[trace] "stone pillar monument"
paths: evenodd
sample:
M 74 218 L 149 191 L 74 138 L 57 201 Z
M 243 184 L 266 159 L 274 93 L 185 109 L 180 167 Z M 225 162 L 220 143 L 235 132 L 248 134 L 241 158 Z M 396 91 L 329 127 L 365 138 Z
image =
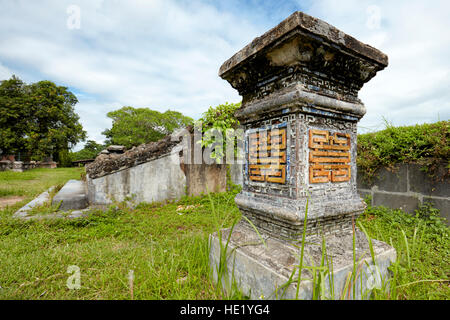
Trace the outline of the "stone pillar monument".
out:
M 318 265 L 328 253 L 334 264 L 329 276 L 333 275 L 334 285 L 323 292 L 323 297 L 337 298 L 342 296 L 349 270 L 353 269 L 353 237 L 358 258 L 366 251 L 369 255 L 365 270 L 362 262 L 360 278 L 349 281 L 355 286 L 360 282 L 358 290 L 352 290 L 351 298 L 364 298 L 370 291 L 364 282 L 373 279 L 365 272 L 376 270 L 378 279 L 380 275 L 387 279 L 387 267 L 395 258 L 395 250 L 381 242 L 373 240 L 376 253 L 375 262 L 370 257 L 366 238 L 355 226 L 356 219 L 365 210 L 365 204 L 358 195 L 356 185 L 356 159 L 357 123 L 367 111 L 358 97 L 358 90 L 388 64 L 388 57 L 378 50 L 357 40 L 322 21 L 300 12 L 296 12 L 277 26 L 254 40 L 228 60 L 220 67 L 219 75 L 243 96 L 242 106 L 236 115 L 245 131 L 245 162 L 243 172 L 243 190 L 234 200 L 245 218 L 232 230 L 225 230 L 211 236 L 210 264 L 219 264 L 219 238 L 226 242 L 231 231 L 228 247 L 232 252 L 226 263 L 227 271 L 220 275 L 224 280 L 234 279 L 242 289 L 253 298 L 311 298 L 313 283 L 302 279 L 298 293 L 295 282 L 281 293 L 278 289 L 291 278 L 300 263 L 304 266 Z M 299 249 L 304 236 L 309 242 L 303 247 L 306 254 L 301 262 Z M 322 239 L 326 242 L 327 254 L 322 255 Z M 308 274 L 313 275 L 310 271 L 303 271 L 302 278 Z M 218 278 L 217 267 L 213 277 Z

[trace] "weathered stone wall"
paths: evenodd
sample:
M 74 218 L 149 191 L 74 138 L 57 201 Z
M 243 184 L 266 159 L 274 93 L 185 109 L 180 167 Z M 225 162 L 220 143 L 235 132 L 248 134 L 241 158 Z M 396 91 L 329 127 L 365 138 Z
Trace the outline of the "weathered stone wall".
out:
M 219 192 L 226 191 L 227 183 L 227 168 L 225 164 L 216 164 L 214 163 L 208 164 L 204 162 L 203 153 L 204 150 L 200 148 L 196 148 L 196 144 L 198 147 L 198 141 L 194 141 L 199 138 L 196 137 L 193 130 L 189 130 L 191 134 L 186 144 L 180 143 L 180 147 L 184 147 L 184 150 L 180 154 L 180 159 L 182 162 L 182 169 L 186 177 L 186 191 L 187 195 L 194 196 L 211 192 Z
M 114 200 L 119 201 L 124 201 L 127 197 L 132 198 L 136 203 L 145 202 L 157 202 L 181 198 L 186 193 L 186 177 L 179 164 L 179 156 L 177 152 L 173 152 L 147 162 L 95 178 L 94 179 L 87 175 L 88 198 L 90 204 L 109 204 Z
M 234 164 L 230 164 L 230 170 L 229 168 L 231 183 L 232 181 L 235 185 L 239 185 L 242 186 L 243 184 L 243 164 L 235 163 Z
M 368 183 L 363 179 L 363 175 L 359 173 L 357 181 L 358 191 L 363 198 L 369 195 L 372 197 L 372 205 L 377 206 L 381 205 L 386 207 L 404 210 L 406 212 L 412 213 L 422 204 L 426 202 L 430 203 L 441 212 L 441 216 L 447 218 L 447 224 L 450 224 L 450 179 L 445 164 L 440 165 L 433 179 L 425 172 L 421 170 L 421 166 L 416 164 L 403 164 L 394 172 L 384 168 L 380 169 L 377 175 L 372 183 Z
M 141 145 L 133 148 L 121 154 L 113 153 L 103 154 L 103 152 L 91 163 L 86 166 L 86 173 L 93 179 L 100 177 L 145 163 L 154 160 L 171 153 L 172 150 L 178 143 L 171 138 L 171 136 L 167 136 L 156 142 Z
M 13 170 L 11 171 L 18 172 L 23 172 L 23 171 L 32 169 L 37 168 L 56 168 L 57 166 L 56 162 L 46 162 L 24 161 L 26 162 L 19 161 L 1 160 L 0 163 L 0 171 Z
M 187 194 L 193 196 L 202 194 L 206 194 L 208 192 L 220 192 L 226 190 L 226 165 L 211 164 L 211 165 L 203 163 L 204 164 L 190 164 L 185 166 L 186 183 L 187 189 Z
M 88 194 L 89 204 L 110 204 L 113 200 L 122 201 L 130 197 L 136 202 L 158 202 L 168 200 L 178 199 L 185 195 L 198 195 L 210 192 L 222 192 L 226 190 L 226 165 L 194 164 L 192 160 L 187 162 L 183 153 L 184 144 L 176 141 L 170 135 L 159 141 L 139 146 L 120 154 L 100 154 L 94 162 L 86 165 Z

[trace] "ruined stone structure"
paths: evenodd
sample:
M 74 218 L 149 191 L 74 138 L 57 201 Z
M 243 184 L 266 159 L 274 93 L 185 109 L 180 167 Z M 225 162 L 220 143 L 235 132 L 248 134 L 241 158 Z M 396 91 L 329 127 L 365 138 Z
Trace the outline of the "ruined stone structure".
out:
M 388 57 L 376 49 L 360 42 L 324 22 L 297 11 L 277 26 L 254 40 L 228 60 L 220 67 L 219 76 L 228 81 L 243 98 L 242 107 L 235 113 L 245 130 L 245 163 L 243 169 L 243 190 L 235 199 L 236 204 L 251 224 L 244 222 L 237 226 L 231 237 L 231 247 L 237 248 L 233 267 L 244 288 L 265 293 L 283 277 L 281 270 L 292 270 L 293 257 L 285 241 L 300 241 L 306 218 L 308 236 L 327 235 L 331 237 L 341 234 L 346 239 L 338 249 L 333 242 L 329 250 L 343 253 L 350 248 L 345 242 L 352 238 L 353 221 L 364 211 L 365 205 L 358 194 L 356 186 L 356 141 L 357 121 L 367 112 L 357 93 L 367 82 L 388 65 Z M 249 247 L 241 249 L 244 239 L 249 240 L 252 230 L 251 225 L 270 240 L 273 248 Z M 218 235 L 212 235 L 211 262 L 217 262 L 217 248 L 214 244 Z M 380 244 L 380 253 L 390 248 Z M 359 249 L 363 250 L 364 243 L 361 239 Z M 313 257 L 316 249 L 308 248 Z M 342 269 L 346 265 L 343 258 Z
M 321 21 L 300 13 L 295 13 L 275 28 L 255 40 L 222 65 L 219 75 L 230 83 L 243 97 L 242 107 L 237 113 L 237 117 L 245 127 L 247 156 L 244 168 L 244 190 L 236 199 L 237 206 L 260 228 L 276 236 L 295 237 L 301 232 L 308 197 L 308 229 L 313 232 L 319 225 L 329 231 L 351 226 L 350 220 L 364 211 L 364 205 L 356 191 L 356 124 L 366 111 L 358 96 L 360 88 L 388 64 L 388 57 L 376 49 L 362 43 Z M 276 148 L 277 152 L 271 152 L 271 148 Z
M 86 179 L 89 204 L 94 205 L 102 205 L 109 204 L 113 201 L 123 201 L 128 198 L 136 202 L 158 202 L 178 199 L 185 195 L 198 195 L 210 192 L 221 192 L 226 190 L 226 167 L 222 165 L 207 165 L 203 163 L 195 164 L 192 159 L 188 160 L 183 152 L 185 146 L 179 138 L 186 139 L 193 144 L 192 128 L 186 131 L 190 133 L 185 136 L 179 136 L 175 133 L 155 142 L 144 144 L 126 151 L 118 146 L 102 151 L 95 161 L 86 165 Z M 189 156 L 194 157 L 193 153 Z
M 37 168 L 55 168 L 57 167 L 57 163 L 52 161 L 51 162 L 47 162 L 25 161 L 13 161 L 5 159 L 0 161 L 0 171 L 5 171 L 10 170 L 16 172 L 21 172 L 32 169 Z

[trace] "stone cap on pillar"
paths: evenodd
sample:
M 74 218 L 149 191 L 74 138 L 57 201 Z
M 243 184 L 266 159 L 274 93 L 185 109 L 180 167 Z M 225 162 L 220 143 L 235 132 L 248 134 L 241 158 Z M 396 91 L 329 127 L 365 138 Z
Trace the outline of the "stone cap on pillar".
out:
M 388 65 L 388 57 L 380 51 L 359 41 L 321 20 L 300 12 L 295 12 L 281 23 L 253 41 L 222 64 L 219 71 L 219 76 L 228 81 L 243 97 L 243 104 L 236 114 L 241 121 L 256 117 L 257 112 L 273 111 L 277 107 L 291 102 L 300 101 L 318 109 L 351 115 L 360 119 L 365 113 L 365 107 L 358 98 L 358 92 L 362 86 Z

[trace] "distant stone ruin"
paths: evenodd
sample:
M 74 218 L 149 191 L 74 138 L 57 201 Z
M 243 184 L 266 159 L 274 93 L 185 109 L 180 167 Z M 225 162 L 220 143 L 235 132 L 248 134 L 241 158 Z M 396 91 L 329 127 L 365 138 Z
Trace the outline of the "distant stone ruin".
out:
M 3 158 L 0 162 L 0 171 L 6 171 L 21 172 L 32 169 L 39 168 L 50 168 L 52 169 L 57 167 L 57 163 L 53 161 L 17 161 L 6 158 Z

